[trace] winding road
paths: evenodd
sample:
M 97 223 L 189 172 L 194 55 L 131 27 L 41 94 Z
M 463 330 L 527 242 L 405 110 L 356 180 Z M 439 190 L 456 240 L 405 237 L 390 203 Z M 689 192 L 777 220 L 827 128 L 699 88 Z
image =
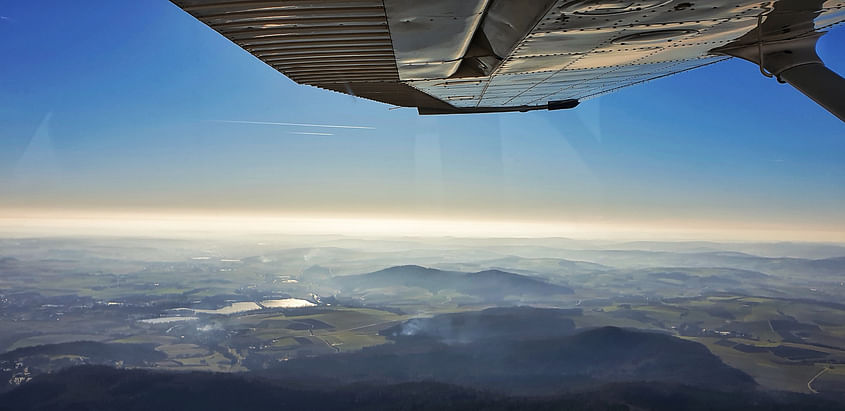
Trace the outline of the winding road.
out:
M 807 382 L 807 386 L 810 391 L 814 394 L 819 394 L 817 393 L 819 392 L 812 388 L 812 383 L 819 377 L 829 370 L 829 368 L 825 367 L 814 376 Z

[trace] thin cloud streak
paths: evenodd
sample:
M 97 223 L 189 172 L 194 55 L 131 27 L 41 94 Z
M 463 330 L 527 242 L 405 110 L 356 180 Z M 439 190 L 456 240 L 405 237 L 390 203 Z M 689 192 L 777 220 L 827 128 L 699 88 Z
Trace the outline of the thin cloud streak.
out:
M 226 123 L 239 124 L 269 125 L 303 127 L 331 128 L 352 129 L 360 129 L 375 130 L 375 127 L 363 126 L 341 125 L 319 124 L 298 123 L 276 122 L 251 121 L 231 120 L 214 120 L 213 121 Z
M 289 134 L 304 135 L 308 135 L 327 136 L 332 136 L 335 134 L 331 133 L 311 132 L 289 132 Z

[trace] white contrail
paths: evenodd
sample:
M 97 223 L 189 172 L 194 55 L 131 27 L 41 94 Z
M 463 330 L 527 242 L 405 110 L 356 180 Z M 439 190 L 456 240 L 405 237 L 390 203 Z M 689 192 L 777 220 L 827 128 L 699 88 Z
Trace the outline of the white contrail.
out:
M 313 132 L 289 132 L 289 134 L 306 135 L 311 135 L 328 136 L 332 136 L 335 134 L 331 133 Z
M 340 125 L 315 124 L 299 123 L 275 122 L 251 121 L 229 120 L 211 120 L 217 122 L 241 124 L 272 125 L 284 126 L 305 127 L 331 128 L 354 129 L 363 129 L 374 130 L 375 127 L 362 126 Z

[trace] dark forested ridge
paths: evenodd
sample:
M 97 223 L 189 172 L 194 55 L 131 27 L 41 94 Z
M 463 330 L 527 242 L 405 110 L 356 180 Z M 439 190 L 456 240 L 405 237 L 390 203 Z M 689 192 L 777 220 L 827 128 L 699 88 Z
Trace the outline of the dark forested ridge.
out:
M 428 318 L 415 318 L 392 327 L 380 330 L 379 334 L 394 340 L 402 340 L 408 338 L 427 338 L 446 343 L 465 343 L 491 339 L 522 340 L 534 338 L 542 338 L 568 336 L 575 332 L 576 325 L 572 318 L 582 315 L 582 309 L 557 309 L 520 306 L 516 307 L 501 307 L 489 308 L 479 311 L 470 311 L 442 314 Z
M 71 342 L 39 345 L 24 347 L 0 354 L 0 382 L 13 382 L 25 370 L 27 377 L 24 382 L 33 376 L 52 372 L 77 365 L 104 365 L 124 367 L 147 367 L 167 358 L 166 354 L 155 349 L 154 344 L 112 343 L 105 343 L 89 341 Z M 10 383 L 0 385 L 0 394 L 17 386 Z
M 134 365 L 139 366 L 149 362 L 166 358 L 165 354 L 155 350 L 154 344 L 105 343 L 90 341 L 72 342 L 30 346 L 20 348 L 0 354 L 0 361 L 10 361 L 26 357 L 41 356 L 72 355 L 85 357 L 93 362 L 107 362 L 121 360 L 127 365 Z
M 474 342 L 452 343 L 427 335 L 395 336 L 395 343 L 368 348 L 358 352 L 291 360 L 282 365 L 259 372 L 264 377 L 290 379 L 305 377 L 332 380 L 337 382 L 396 383 L 430 380 L 519 395 L 549 395 L 576 388 L 592 387 L 602 383 L 643 381 L 677 383 L 717 390 L 751 390 L 757 386 L 751 377 L 723 363 L 702 345 L 663 334 L 629 330 L 612 327 L 603 327 L 579 332 L 572 335 L 556 335 L 552 332 L 547 336 L 529 335 L 521 339 L 511 335 L 479 336 Z M 440 322 L 441 318 L 435 317 L 432 322 Z M 519 316 L 532 314 L 520 312 Z
M 252 411 L 290 409 L 317 410 L 488 410 L 706 410 L 834 410 L 843 408 L 825 400 L 799 394 L 768 393 L 756 391 L 738 392 L 725 392 L 667 383 L 624 383 L 610 384 L 579 392 L 549 397 L 512 397 L 440 383 L 423 382 L 388 385 L 350 385 L 325 389 L 304 389 L 279 382 L 235 374 L 191 373 L 162 373 L 144 370 L 120 370 L 99 366 L 81 366 L 44 376 L 0 397 L 0 411 L 57 410 L 157 410 L 206 411 L 242 409 Z

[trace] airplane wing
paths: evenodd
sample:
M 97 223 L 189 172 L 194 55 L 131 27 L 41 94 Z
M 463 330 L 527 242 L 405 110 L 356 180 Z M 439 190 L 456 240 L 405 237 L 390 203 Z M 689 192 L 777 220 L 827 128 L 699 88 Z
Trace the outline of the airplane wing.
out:
M 766 55 L 785 51 L 772 45 L 812 37 L 845 20 L 845 0 L 712 0 L 702 1 L 656 0 L 233 0 L 172 0 L 176 5 L 294 81 L 397 106 L 416 107 L 420 114 L 472 113 L 570 108 L 585 100 L 626 87 L 714 63 L 736 56 L 756 62 L 767 76 L 776 69 L 766 68 Z M 824 106 L 842 118 L 845 112 L 841 96 Z M 842 77 L 830 79 L 835 87 L 843 87 Z M 782 72 L 806 64 L 804 60 L 795 62 Z M 781 73 L 772 73 L 782 80 Z

